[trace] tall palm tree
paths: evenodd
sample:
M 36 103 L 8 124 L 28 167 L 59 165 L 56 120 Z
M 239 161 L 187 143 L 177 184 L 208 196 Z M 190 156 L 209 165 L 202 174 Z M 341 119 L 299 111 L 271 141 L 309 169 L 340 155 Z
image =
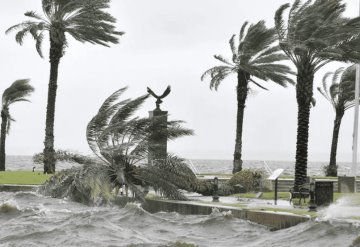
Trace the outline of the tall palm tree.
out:
M 70 197 L 81 202 L 91 203 L 96 201 L 96 197 L 105 197 L 115 188 L 125 184 L 140 199 L 144 198 L 144 187 L 149 186 L 162 192 L 166 197 L 174 199 L 186 199 L 179 189 L 192 190 L 196 187 L 196 176 L 182 159 L 168 154 L 167 160 L 160 160 L 147 166 L 147 158 L 150 148 L 153 130 L 169 139 L 174 139 L 182 136 L 191 135 L 193 131 L 181 126 L 182 121 L 170 121 L 162 125 L 162 119 L 156 117 L 151 119 L 134 117 L 134 113 L 144 102 L 148 98 L 148 94 L 134 99 L 118 100 L 127 88 L 122 88 L 106 99 L 96 115 L 92 118 L 87 127 L 87 139 L 89 146 L 97 157 L 96 159 L 61 151 L 56 153 L 55 159 L 70 161 L 83 164 L 83 166 L 69 170 L 59 172 L 45 186 L 45 192 L 56 197 Z M 45 157 L 42 154 L 35 156 L 34 162 L 41 162 Z
M 6 32 L 17 30 L 15 38 L 17 42 L 21 45 L 26 35 L 30 33 L 36 42 L 36 49 L 40 56 L 43 57 L 41 46 L 45 33 L 48 32 L 50 41 L 50 50 L 49 54 L 50 62 L 50 77 L 48 87 L 48 96 L 46 116 L 46 122 L 44 148 L 45 159 L 44 160 L 44 173 L 55 173 L 54 144 L 54 133 L 55 105 L 57 88 L 58 72 L 58 67 L 61 59 L 64 54 L 65 48 L 68 44 L 66 34 L 68 34 L 78 41 L 108 46 L 108 43 L 118 43 L 118 36 L 124 34 L 115 30 L 115 25 L 116 19 L 103 10 L 109 8 L 109 0 L 42 0 L 42 6 L 44 15 L 40 15 L 33 11 L 27 11 L 24 15 L 33 19 L 10 27 Z
M 341 122 L 344 114 L 346 110 L 354 106 L 355 100 L 355 80 L 356 70 L 355 66 L 350 66 L 344 72 L 344 68 L 340 68 L 333 72 L 329 72 L 324 75 L 322 82 L 322 87 L 317 88 L 320 93 L 331 103 L 333 108 L 335 112 L 335 117 L 333 131 L 329 165 L 327 166 L 326 171 L 326 176 L 337 176 L 337 170 L 336 159 L 338 139 Z M 331 77 L 331 83 L 332 84 L 328 85 L 328 78 Z M 337 80 L 341 74 L 340 81 Z
M 308 149 L 309 123 L 310 110 L 313 94 L 313 84 L 314 74 L 322 67 L 326 64 L 332 61 L 357 62 L 360 58 L 360 44 L 359 40 L 360 26 L 360 18 L 356 18 L 352 19 L 341 16 L 345 10 L 345 4 L 340 0 L 319 0 L 302 2 L 301 0 L 295 0 L 290 9 L 287 21 L 283 18 L 284 11 L 291 6 L 287 4 L 280 6 L 275 15 L 275 24 L 281 48 L 294 64 L 297 69 L 296 96 L 298 106 L 296 155 L 294 188 L 297 189 L 306 182 Z
M 13 103 L 17 102 L 26 101 L 30 101 L 26 98 L 35 90 L 29 83 L 29 79 L 24 79 L 20 80 L 17 80 L 9 87 L 3 92 L 2 99 L 1 120 L 2 118 L 1 126 L 0 149 L 0 171 L 5 171 L 5 159 L 6 161 L 5 147 L 6 135 L 9 134 L 10 126 L 11 121 L 15 121 L 10 114 L 9 108 Z
M 219 60 L 224 65 L 216 66 L 208 70 L 202 75 L 201 80 L 204 80 L 205 76 L 209 75 L 211 77 L 210 88 L 217 90 L 219 85 L 229 74 L 237 74 L 237 85 L 236 89 L 237 95 L 237 106 L 236 135 L 233 165 L 233 174 L 242 170 L 242 138 L 244 110 L 250 84 L 251 83 L 263 89 L 267 89 L 255 79 L 266 81 L 270 80 L 282 86 L 286 86 L 289 83 L 294 84 L 293 80 L 287 76 L 292 73 L 289 67 L 280 63 L 288 58 L 281 53 L 281 49 L 274 43 L 276 40 L 276 33 L 274 28 L 267 29 L 264 21 L 259 21 L 258 23 L 250 25 L 247 30 L 248 21 L 243 24 L 240 31 L 238 42 L 236 42 L 236 35 L 232 36 L 229 42 L 232 53 L 232 60 L 229 60 L 220 55 L 214 55 L 215 59 Z

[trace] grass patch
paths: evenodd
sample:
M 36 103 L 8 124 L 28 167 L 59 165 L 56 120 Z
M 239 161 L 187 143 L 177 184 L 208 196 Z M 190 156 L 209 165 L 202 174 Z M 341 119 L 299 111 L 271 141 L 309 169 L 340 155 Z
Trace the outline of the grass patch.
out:
M 44 174 L 40 172 L 24 171 L 3 171 L 1 172 L 0 173 L 0 184 L 9 184 L 30 185 L 38 185 L 42 184 L 53 175 L 51 174 Z

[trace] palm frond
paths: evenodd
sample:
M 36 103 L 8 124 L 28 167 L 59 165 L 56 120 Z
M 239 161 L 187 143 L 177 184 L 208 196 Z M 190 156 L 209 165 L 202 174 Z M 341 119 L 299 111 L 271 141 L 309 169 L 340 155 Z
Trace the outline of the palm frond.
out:
M 355 95 L 355 76 L 356 70 L 354 65 L 345 68 L 341 67 L 334 71 L 336 72 L 328 72 L 323 76 L 322 83 L 322 88 L 318 88 L 318 90 L 332 105 L 335 111 L 338 109 L 348 109 L 353 106 L 354 99 Z M 330 76 L 332 76 L 330 85 L 328 85 L 327 81 Z
M 192 130 L 182 127 L 183 121 L 171 121 L 163 123 L 163 119 L 158 118 L 146 119 L 132 116 L 136 110 L 148 96 L 144 95 L 132 100 L 124 100 L 125 104 L 116 103 L 124 89 L 116 92 L 106 99 L 97 115 L 92 119 L 88 125 L 87 137 L 90 147 L 101 160 L 64 151 L 57 151 L 55 156 L 56 160 L 68 161 L 83 164 L 83 166 L 56 174 L 53 179 L 46 183 L 44 189 L 49 194 L 56 197 L 62 197 L 66 196 L 80 202 L 91 203 L 100 202 L 114 196 L 111 191 L 124 184 L 130 189 L 135 197 L 143 201 L 145 196 L 144 188 L 150 186 L 172 199 L 186 199 L 179 189 L 193 190 L 196 185 L 196 177 L 183 160 L 175 156 L 170 156 L 149 166 L 144 166 L 137 164 L 146 158 L 153 143 L 152 136 L 154 132 L 170 140 L 183 136 L 193 134 Z M 43 154 L 39 154 L 34 157 L 35 162 L 43 162 Z M 101 116 L 100 127 L 96 125 L 98 116 Z
M 294 80 L 288 76 L 294 74 L 288 66 L 279 63 L 289 58 L 280 52 L 281 49 L 275 42 L 277 38 L 275 29 L 266 27 L 265 22 L 262 20 L 255 24 L 251 24 L 247 29 L 248 23 L 246 22 L 242 25 L 239 36 L 239 43 L 236 50 L 235 35 L 232 36 L 230 40 L 230 44 L 233 57 L 232 58 L 233 63 L 221 56 L 214 56 L 216 59 L 226 64 L 228 66 L 216 66 L 209 69 L 202 74 L 201 79 L 202 81 L 206 76 L 210 76 L 210 89 L 214 89 L 217 90 L 222 81 L 230 74 L 245 73 L 265 81 L 272 80 L 280 85 L 285 86 L 287 83 L 294 84 Z M 262 88 L 263 87 L 255 82 L 254 84 Z
M 102 112 L 106 110 L 112 106 L 113 106 L 114 102 L 116 102 L 119 98 L 127 89 L 127 87 L 123 87 L 116 91 L 107 98 L 104 102 L 99 109 L 99 112 Z
M 212 78 L 218 74 L 221 73 L 229 73 L 234 70 L 233 69 L 233 68 L 229 66 L 218 66 L 214 67 L 205 71 L 201 77 L 202 82 L 204 80 L 206 76 L 210 76 Z
M 42 16 L 38 14 L 34 11 L 27 11 L 24 15 L 38 20 L 46 22 L 44 21 L 46 21 Z
M 286 27 L 283 17 L 283 13 L 290 5 L 288 4 L 282 5 L 277 11 L 275 15 L 275 27 L 277 31 L 281 47 L 285 53 L 294 63 L 299 68 L 303 61 L 310 61 L 314 72 L 318 71 L 323 66 L 333 60 L 347 62 L 356 62 L 360 60 L 360 52 L 357 51 L 360 49 L 360 17 L 350 19 L 342 16 L 345 10 L 345 4 L 340 0 L 324 1 L 326 0 L 309 0 L 303 3 L 297 0 L 292 5 L 289 14 L 288 22 Z
M 9 34 L 10 32 L 15 31 L 20 29 L 22 30 L 26 29 L 30 30 L 32 26 L 33 27 L 38 25 L 38 22 L 29 21 L 25 21 L 25 22 L 20 23 L 12 26 L 5 31 L 5 34 Z
M 222 56 L 220 55 L 214 55 L 214 58 L 228 65 L 233 66 L 235 65 L 233 64 L 228 60 Z
M 239 44 L 243 41 L 244 37 L 245 30 L 248 24 L 247 20 L 246 22 L 244 22 L 240 30 L 239 37 Z M 238 55 L 240 52 L 240 50 L 238 50 Z
M 185 164 L 183 160 L 175 156 L 168 156 L 167 159 L 156 162 L 151 166 L 141 168 L 140 177 L 150 185 L 156 190 L 161 191 L 167 198 L 182 200 L 186 200 L 186 197 L 178 190 L 181 189 L 191 191 L 195 188 L 196 184 L 196 177 L 189 167 Z
M 255 24 L 250 26 L 247 31 L 247 33 L 244 39 L 240 45 L 239 46 L 242 55 L 240 59 L 244 62 L 248 61 L 251 57 L 264 50 L 268 48 L 274 43 L 276 39 L 275 30 L 271 28 L 270 29 L 266 28 L 265 23 L 263 20 Z
M 20 79 L 22 80 L 17 80 L 3 92 L 2 99 L 2 105 L 7 107 L 13 103 L 15 102 L 24 101 L 28 101 L 27 97 L 34 91 L 34 88 L 29 84 L 30 80 L 28 79 Z
M 286 34 L 287 34 L 287 30 L 285 26 L 285 23 L 283 18 L 283 14 L 286 9 L 290 7 L 290 4 L 287 3 L 280 6 L 277 10 L 275 14 L 275 26 L 279 40 L 281 41 L 285 40 Z
M 97 164 L 99 164 L 99 160 L 97 160 L 88 156 L 79 154 L 74 152 L 70 152 L 65 150 L 58 149 L 55 153 L 55 158 L 57 162 L 67 162 L 84 165 Z M 43 164 L 44 158 L 44 154 L 42 153 L 38 153 L 34 155 L 33 156 L 33 162 L 36 164 Z
M 32 34 L 36 42 L 36 48 L 40 56 L 43 57 L 41 50 L 41 46 L 44 36 L 43 30 L 49 31 L 50 40 L 63 47 L 67 46 L 66 32 L 80 42 L 87 42 L 101 45 L 109 47 L 109 43 L 116 44 L 119 42 L 119 37 L 125 33 L 116 31 L 115 23 L 116 19 L 105 10 L 109 8 L 109 0 L 83 0 L 79 1 L 67 0 L 43 0 L 42 4 L 44 16 L 40 15 L 33 11 L 27 11 L 24 15 L 37 21 L 26 21 L 11 27 L 5 32 L 8 33 L 15 30 L 19 30 L 15 37 L 17 42 L 21 45 L 25 37 L 28 33 Z
M 276 53 L 274 54 L 270 54 L 266 56 L 259 57 L 255 57 L 255 58 L 249 61 L 249 64 L 253 65 L 260 64 L 269 64 L 282 61 L 284 60 L 288 60 L 288 57 L 285 55 L 281 53 Z
M 257 86 L 264 90 L 267 90 L 268 92 L 268 89 L 264 87 L 263 86 L 252 79 L 248 79 L 255 84 Z
M 234 34 L 229 41 L 230 46 L 233 56 L 237 56 L 238 54 L 237 45 L 236 47 L 235 41 L 236 35 Z
M 37 37 L 36 40 L 36 49 L 41 58 L 43 58 L 42 47 L 42 41 L 43 43 L 44 35 L 42 31 Z

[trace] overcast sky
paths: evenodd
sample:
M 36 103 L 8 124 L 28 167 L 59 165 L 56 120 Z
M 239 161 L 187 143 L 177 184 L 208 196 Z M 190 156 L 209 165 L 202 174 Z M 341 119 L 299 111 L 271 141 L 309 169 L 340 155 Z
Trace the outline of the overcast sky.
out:
M 236 76 L 231 76 L 225 79 L 217 91 L 210 91 L 208 79 L 202 82 L 199 78 L 205 70 L 219 64 L 212 56 L 216 54 L 230 55 L 229 40 L 233 33 L 237 35 L 241 26 L 245 21 L 256 22 L 263 18 L 269 27 L 274 25 L 273 19 L 274 13 L 280 5 L 289 1 L 281 0 L 122 0 L 112 0 L 110 11 L 117 20 L 117 30 L 126 32 L 120 43 L 109 48 L 80 43 L 70 38 L 68 46 L 59 66 L 58 92 L 56 106 L 55 131 L 55 147 L 77 151 L 85 154 L 90 153 L 85 137 L 86 125 L 95 114 L 102 103 L 111 93 L 124 86 L 130 86 L 124 97 L 134 98 L 146 93 L 146 86 L 150 87 L 158 94 L 162 93 L 167 85 L 171 85 L 172 91 L 161 106 L 162 110 L 169 110 L 170 119 L 185 119 L 187 127 L 194 129 L 195 136 L 179 139 L 169 144 L 170 151 L 187 158 L 220 159 L 232 159 L 235 137 L 236 103 Z M 45 59 L 41 59 L 36 52 L 34 41 L 29 36 L 21 47 L 14 40 L 15 32 L 5 36 L 5 29 L 26 19 L 23 14 L 30 9 L 41 13 L 41 0 L 1 0 L 0 5 L 0 66 L 1 70 L 0 93 L 17 79 L 29 78 L 36 90 L 31 97 L 32 103 L 18 103 L 10 108 L 12 116 L 17 120 L 13 125 L 6 144 L 7 154 L 16 155 L 30 155 L 43 150 L 47 88 L 49 73 L 47 38 L 44 43 Z M 266 91 L 256 88 L 247 101 L 243 131 L 243 160 L 294 160 L 296 143 L 297 107 L 294 87 L 283 88 L 270 82 L 264 83 L 271 91 Z M 314 89 L 317 106 L 311 110 L 309 152 L 309 161 L 327 161 L 329 156 L 334 115 L 331 105 Z M 338 148 L 338 161 L 351 161 L 353 122 L 353 108 L 345 114 L 341 127 Z M 355 17 L 358 12 L 358 0 L 347 0 L 347 16 Z M 315 75 L 315 86 L 320 85 L 321 79 L 324 73 L 335 69 L 342 64 L 334 64 L 325 67 Z M 155 108 L 155 100 L 150 98 L 139 113 L 142 117 Z

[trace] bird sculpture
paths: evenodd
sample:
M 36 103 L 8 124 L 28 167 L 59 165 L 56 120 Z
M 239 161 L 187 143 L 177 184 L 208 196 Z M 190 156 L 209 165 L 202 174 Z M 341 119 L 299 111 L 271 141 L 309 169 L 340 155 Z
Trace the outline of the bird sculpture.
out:
M 156 95 L 148 86 L 147 88 L 147 92 L 157 99 L 156 102 L 156 109 L 154 110 L 161 110 L 160 108 L 160 104 L 164 101 L 160 100 L 164 98 L 171 92 L 171 88 L 169 85 L 161 96 Z

